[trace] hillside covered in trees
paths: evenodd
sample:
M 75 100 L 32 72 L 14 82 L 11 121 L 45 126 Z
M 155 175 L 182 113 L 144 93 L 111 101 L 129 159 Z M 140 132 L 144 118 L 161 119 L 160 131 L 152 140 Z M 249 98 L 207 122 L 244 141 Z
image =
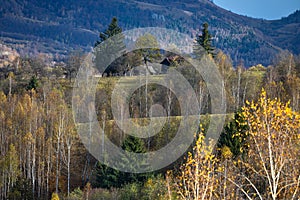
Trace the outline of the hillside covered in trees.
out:
M 72 48 L 74 50 L 81 48 L 88 52 L 93 46 L 98 34 L 98 30 L 103 30 L 110 21 L 112 17 L 117 17 L 124 31 L 139 27 L 161 27 L 174 30 L 194 36 L 199 31 L 202 23 L 207 22 L 211 25 L 210 30 L 214 37 L 213 40 L 214 46 L 221 49 L 232 58 L 234 64 L 238 64 L 242 62 L 247 67 L 260 63 L 267 66 L 271 64 L 277 53 L 281 50 L 288 50 L 295 54 L 300 54 L 299 45 L 300 15 L 299 11 L 292 14 L 286 18 L 271 21 L 251 18 L 245 16 L 241 16 L 225 10 L 217 6 L 208 0 L 166 1 L 146 0 L 148 1 L 136 1 L 102 0 L 101 2 L 94 0 L 87 3 L 84 1 L 72 1 L 56 0 L 52 1 L 30 0 L 14 0 L 10 1 L 4 1 L 0 9 L 0 40 L 7 44 L 11 45 L 23 55 L 42 53 L 50 53 L 57 57 L 68 54 Z

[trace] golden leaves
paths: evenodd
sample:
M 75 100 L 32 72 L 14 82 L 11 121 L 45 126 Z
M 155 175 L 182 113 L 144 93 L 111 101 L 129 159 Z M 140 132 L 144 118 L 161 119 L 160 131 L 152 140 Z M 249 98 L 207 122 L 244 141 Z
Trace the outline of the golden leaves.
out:
M 268 197 L 279 195 L 288 190 L 294 191 L 295 187 L 290 184 L 288 186 L 284 185 L 278 185 L 278 183 L 293 182 L 292 179 L 299 176 L 299 171 L 295 174 L 291 166 L 298 168 L 300 167 L 300 162 L 294 159 L 299 156 L 299 148 L 300 143 L 299 139 L 300 129 L 300 115 L 292 110 L 289 102 L 284 103 L 277 99 L 269 99 L 265 90 L 263 89 L 257 102 L 247 102 L 245 106 L 242 108 L 242 112 L 249 126 L 248 135 L 251 136 L 247 139 L 249 140 L 248 165 L 244 165 L 250 169 L 255 171 L 256 175 L 267 178 L 267 190 L 271 191 Z M 284 189 L 280 189 L 281 186 Z
M 228 146 L 224 145 L 226 146 L 222 147 L 221 152 L 222 157 L 226 159 L 231 159 L 233 155 L 233 154 Z
M 181 165 L 179 173 L 174 179 L 177 193 L 183 198 L 187 198 L 198 199 L 202 197 L 208 198 L 212 196 L 213 192 L 214 185 L 216 184 L 216 179 L 214 178 L 215 170 L 215 165 L 217 161 L 215 157 L 212 152 L 212 145 L 205 144 L 204 140 L 204 136 L 202 132 L 196 136 L 197 139 L 195 145 L 192 150 L 192 152 L 188 152 L 187 157 L 185 163 Z M 200 129 L 203 130 L 202 126 L 200 126 Z

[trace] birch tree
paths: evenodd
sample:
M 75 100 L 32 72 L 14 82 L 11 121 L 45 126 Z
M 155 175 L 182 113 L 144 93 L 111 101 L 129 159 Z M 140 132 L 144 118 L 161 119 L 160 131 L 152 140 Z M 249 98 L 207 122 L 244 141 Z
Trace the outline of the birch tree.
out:
M 74 143 L 74 141 L 76 137 L 74 129 L 74 124 L 72 123 L 72 119 L 71 115 L 67 110 L 66 112 L 66 120 L 65 118 L 66 125 L 65 123 L 66 129 L 64 136 L 63 134 L 62 141 L 62 159 L 67 168 L 67 193 L 68 197 L 70 193 L 70 176 L 71 158 L 71 149 Z
M 214 199 L 214 191 L 217 185 L 215 174 L 215 165 L 217 161 L 216 157 L 213 155 L 212 150 L 213 150 L 211 145 L 206 145 L 204 142 L 204 136 L 202 132 L 201 133 L 197 137 L 196 143 L 191 152 L 188 153 L 186 160 L 180 168 L 178 175 L 174 178 L 174 182 L 175 190 L 181 199 L 191 200 L 206 199 Z
M 246 119 L 249 129 L 247 132 L 249 140 L 249 147 L 248 158 L 244 164 L 248 172 L 242 175 L 248 184 L 249 195 L 249 199 L 256 197 L 260 199 L 298 199 L 300 196 L 299 188 L 300 182 L 300 173 L 299 169 L 300 165 L 300 153 L 299 149 L 300 129 L 300 114 L 291 110 L 289 103 L 283 103 L 276 99 L 268 99 L 266 93 L 263 89 L 258 102 L 248 103 L 243 109 L 243 113 Z

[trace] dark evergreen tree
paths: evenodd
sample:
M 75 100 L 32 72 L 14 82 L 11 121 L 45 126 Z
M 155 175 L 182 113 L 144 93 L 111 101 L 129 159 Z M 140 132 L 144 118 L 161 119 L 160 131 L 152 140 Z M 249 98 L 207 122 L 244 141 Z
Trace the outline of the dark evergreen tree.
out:
M 100 73 L 108 75 L 113 74 L 117 74 L 121 75 L 125 71 L 126 65 L 125 59 L 126 47 L 124 41 L 124 36 L 122 33 L 122 29 L 123 28 L 119 27 L 117 18 L 114 17 L 108 27 L 105 31 L 99 34 L 99 39 L 100 40 L 96 41 L 94 50 L 95 56 L 95 64 Z M 107 39 L 111 38 L 111 40 Z
M 38 81 L 36 77 L 37 76 L 32 76 L 32 77 L 29 82 L 26 89 L 28 90 L 32 90 L 32 89 L 36 90 L 38 86 Z
M 11 190 L 9 194 L 9 199 L 16 200 L 22 199 L 23 200 L 30 200 L 34 199 L 33 196 L 32 190 L 32 186 L 31 181 L 23 178 L 19 178 L 12 189 Z
M 214 57 L 214 49 L 211 43 L 212 43 L 212 37 L 208 30 L 208 23 L 205 23 L 201 26 L 203 27 L 201 36 L 200 34 L 199 34 L 196 39 L 196 46 L 198 45 L 200 46 L 196 47 L 196 53 L 202 53 L 202 50 L 203 50 L 207 53 Z M 199 49 L 203 49 L 201 50 Z
M 248 126 L 241 112 L 239 111 L 237 112 L 236 112 L 233 120 L 231 121 L 225 126 L 223 131 L 220 136 L 218 143 L 218 147 L 221 148 L 225 146 L 229 147 L 233 155 L 233 159 L 241 155 L 244 156 L 247 150 L 246 137 L 247 139 L 246 131 L 248 130 Z
M 105 31 L 100 33 L 99 36 L 100 40 L 96 41 L 95 46 L 95 47 L 102 43 L 104 41 L 111 37 L 122 33 L 122 28 L 118 26 L 118 21 L 116 17 L 114 17 L 108 27 Z
M 94 183 L 93 184 L 94 187 L 109 188 L 113 187 L 118 188 L 119 188 L 127 184 L 129 184 L 135 182 L 141 183 L 147 179 L 151 174 L 150 173 L 142 174 L 129 173 L 120 171 L 106 166 L 100 163 L 99 162 L 96 168 L 96 179 Z M 132 136 L 128 136 L 123 142 L 121 146 L 122 149 L 128 152 L 139 153 L 145 153 L 146 151 L 145 145 L 143 141 L 140 139 Z M 119 161 L 122 165 L 128 169 L 133 169 L 134 171 L 134 167 L 138 164 L 134 162 L 135 158 L 134 157 L 130 157 L 130 158 L 125 157 Z
M 145 153 L 146 151 L 146 149 L 144 143 L 141 139 L 140 139 L 132 136 L 128 136 L 124 141 L 122 144 L 121 148 L 126 151 L 128 152 L 141 153 Z
M 128 136 L 124 141 L 121 146 L 123 150 L 127 151 L 125 152 L 130 152 L 138 154 L 139 153 L 145 153 L 146 151 L 145 145 L 143 141 L 139 138 L 131 136 Z M 120 180 L 126 184 L 136 182 L 142 182 L 146 180 L 146 178 L 151 174 L 140 174 L 123 172 L 121 173 L 120 174 Z M 137 158 L 134 156 L 130 156 L 130 158 L 125 157 L 121 162 L 123 166 L 132 171 L 134 171 L 138 164 L 140 168 L 142 164 L 143 168 L 147 168 L 146 162 L 146 158 L 143 163 L 139 162 L 141 161 L 137 162 Z
M 117 188 L 121 187 L 123 183 L 119 181 L 120 175 L 120 171 L 107 166 L 99 162 L 98 162 L 96 166 L 95 173 L 95 180 L 93 181 L 92 182 L 93 187 L 108 188 Z

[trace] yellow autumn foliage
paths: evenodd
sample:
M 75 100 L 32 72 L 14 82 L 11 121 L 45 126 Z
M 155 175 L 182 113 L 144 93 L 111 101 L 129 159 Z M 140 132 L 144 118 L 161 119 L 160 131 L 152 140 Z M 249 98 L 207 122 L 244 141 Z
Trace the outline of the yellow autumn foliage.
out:
M 211 144 L 205 144 L 204 140 L 204 136 L 202 132 L 196 136 L 197 138 L 196 143 L 191 152 L 188 153 L 185 163 L 181 166 L 178 175 L 174 178 L 175 182 L 175 189 L 178 195 L 183 199 L 209 199 L 213 198 L 213 192 L 216 184 L 215 171 L 215 165 L 218 159 L 213 155 L 212 151 L 213 149 Z
M 277 99 L 269 99 L 265 90 L 262 90 L 261 94 L 257 102 L 248 102 L 242 109 L 249 127 L 248 134 L 248 140 L 249 148 L 247 161 L 244 163 L 250 175 L 247 176 L 247 181 L 251 186 L 249 189 L 249 193 L 253 193 L 263 199 L 291 199 L 299 195 L 300 175 L 300 143 L 299 139 L 300 131 L 300 114 L 291 110 L 289 102 L 284 103 Z M 261 184 L 265 185 L 265 192 L 257 192 Z M 256 181 L 258 180 L 265 180 L 264 183 Z

